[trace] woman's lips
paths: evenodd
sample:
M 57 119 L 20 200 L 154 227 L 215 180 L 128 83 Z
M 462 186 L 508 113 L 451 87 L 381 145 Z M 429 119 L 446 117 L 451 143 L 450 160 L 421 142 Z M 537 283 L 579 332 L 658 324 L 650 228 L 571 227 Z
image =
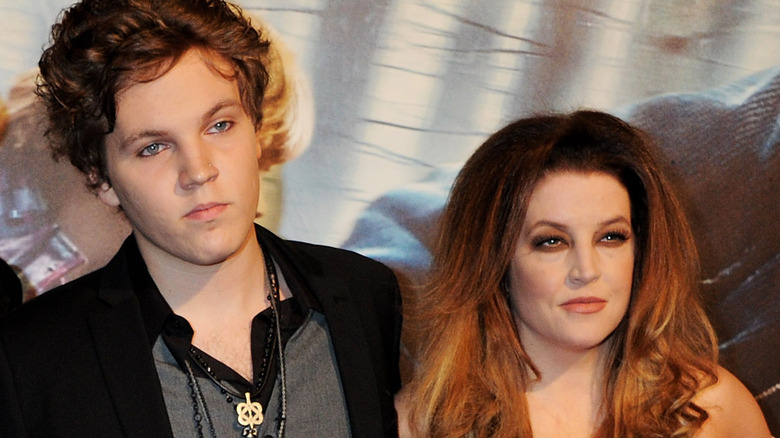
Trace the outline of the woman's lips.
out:
M 574 313 L 587 314 L 597 313 L 603 309 L 606 305 L 607 301 L 603 299 L 595 297 L 579 297 L 565 302 L 561 306 L 566 310 Z
M 197 206 L 185 215 L 186 219 L 201 221 L 208 221 L 216 218 L 227 208 L 227 204 L 215 203 L 210 203 L 208 204 L 202 204 Z

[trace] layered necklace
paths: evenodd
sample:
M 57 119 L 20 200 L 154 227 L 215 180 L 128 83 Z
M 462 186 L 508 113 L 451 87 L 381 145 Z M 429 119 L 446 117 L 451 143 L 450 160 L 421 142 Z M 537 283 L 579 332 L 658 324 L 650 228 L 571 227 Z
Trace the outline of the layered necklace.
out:
M 193 417 L 198 438 L 203 438 L 203 427 L 202 422 L 204 418 L 212 438 L 217 438 L 215 428 L 203 394 L 192 369 L 191 362 L 193 362 L 219 387 L 227 402 L 235 406 L 237 423 L 244 427 L 242 437 L 258 437 L 258 428 L 264 420 L 262 404 L 257 401 L 252 401 L 252 397 L 257 397 L 259 392 L 253 395 L 249 392 L 241 394 L 220 381 L 212 369 L 203 358 L 202 354 L 194 347 L 190 345 L 188 358 L 184 361 L 193 408 Z M 280 295 L 278 278 L 273 261 L 267 251 L 261 245 L 269 287 L 267 298 L 270 304 L 272 318 L 266 339 L 261 370 L 258 377 L 258 389 L 262 388 L 268 377 L 268 373 L 275 349 L 277 353 L 280 381 L 279 422 L 277 432 L 277 438 L 283 438 L 286 419 L 287 405 L 286 382 L 286 370 L 281 331 L 279 308 Z M 199 406 L 204 407 L 201 415 Z M 237 399 L 242 401 L 236 404 Z

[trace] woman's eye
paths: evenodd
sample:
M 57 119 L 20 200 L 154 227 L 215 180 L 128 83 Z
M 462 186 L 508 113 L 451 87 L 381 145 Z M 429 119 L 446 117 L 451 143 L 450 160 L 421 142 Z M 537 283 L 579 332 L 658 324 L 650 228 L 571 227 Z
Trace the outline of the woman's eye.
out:
M 141 156 L 152 156 L 157 154 L 167 148 L 162 144 L 158 143 L 153 143 L 143 148 L 140 153 Z
M 532 243 L 535 248 L 544 249 L 550 249 L 559 247 L 565 244 L 565 242 L 562 238 L 554 236 L 542 236 L 537 238 L 533 239 Z
M 605 242 L 610 243 L 618 244 L 626 242 L 629 238 L 629 234 L 622 232 L 611 232 L 604 235 L 601 240 Z

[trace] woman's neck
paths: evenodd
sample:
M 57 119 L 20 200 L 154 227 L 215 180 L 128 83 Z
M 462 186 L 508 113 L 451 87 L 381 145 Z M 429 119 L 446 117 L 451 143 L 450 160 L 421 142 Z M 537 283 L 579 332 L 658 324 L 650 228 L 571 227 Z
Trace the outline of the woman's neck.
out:
M 574 351 L 551 348 L 544 349 L 531 347 L 528 353 L 539 373 L 538 379 L 531 384 L 526 393 L 535 438 L 560 436 L 575 437 L 592 437 L 601 419 L 601 407 L 604 397 L 604 384 L 608 367 L 606 363 L 610 344 L 606 342 L 594 348 L 580 351 Z

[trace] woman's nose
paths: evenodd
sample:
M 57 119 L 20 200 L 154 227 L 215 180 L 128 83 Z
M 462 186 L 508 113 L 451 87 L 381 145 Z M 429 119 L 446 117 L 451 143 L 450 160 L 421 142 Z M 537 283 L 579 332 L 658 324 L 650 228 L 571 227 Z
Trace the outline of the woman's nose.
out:
M 568 278 L 572 285 L 576 287 L 580 287 L 588 284 L 594 281 L 600 277 L 599 255 L 595 248 L 586 247 L 584 248 L 578 248 L 573 251 L 573 258 Z

